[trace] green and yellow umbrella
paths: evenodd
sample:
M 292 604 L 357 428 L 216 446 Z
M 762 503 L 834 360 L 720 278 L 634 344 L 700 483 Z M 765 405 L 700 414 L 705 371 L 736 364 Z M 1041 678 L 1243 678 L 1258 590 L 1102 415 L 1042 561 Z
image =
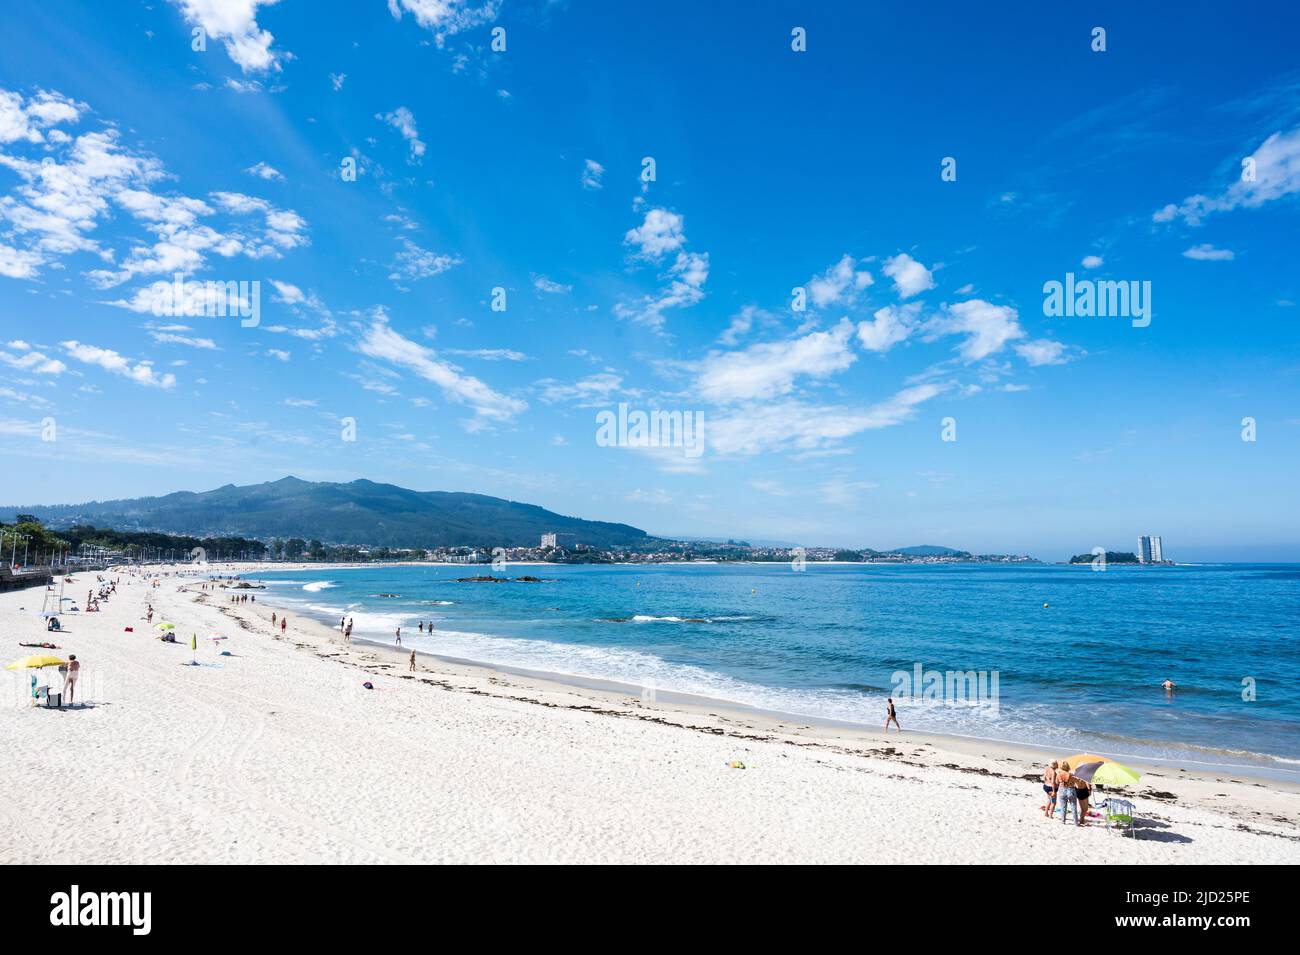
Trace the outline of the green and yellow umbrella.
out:
M 175 630 L 175 625 L 169 622 L 164 621 L 155 625 L 154 629 L 162 631 L 171 630 Z
M 30 669 L 64 665 L 66 661 L 55 656 L 49 655 L 29 655 L 13 662 L 5 667 L 6 670 L 13 670 Z
M 1091 784 L 1115 787 L 1136 785 L 1141 775 L 1139 772 L 1112 760 L 1088 763 L 1072 770 L 1073 774 Z

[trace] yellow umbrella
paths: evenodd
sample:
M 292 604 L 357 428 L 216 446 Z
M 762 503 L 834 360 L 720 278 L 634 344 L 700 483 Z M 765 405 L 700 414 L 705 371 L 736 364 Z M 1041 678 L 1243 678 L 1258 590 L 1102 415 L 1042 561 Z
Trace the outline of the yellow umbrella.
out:
M 65 663 L 63 659 L 50 655 L 29 655 L 6 666 L 5 670 L 18 670 L 28 668 L 41 668 L 51 666 L 59 666 Z
M 171 630 L 175 629 L 175 625 L 169 622 L 163 621 L 153 627 L 158 630 Z

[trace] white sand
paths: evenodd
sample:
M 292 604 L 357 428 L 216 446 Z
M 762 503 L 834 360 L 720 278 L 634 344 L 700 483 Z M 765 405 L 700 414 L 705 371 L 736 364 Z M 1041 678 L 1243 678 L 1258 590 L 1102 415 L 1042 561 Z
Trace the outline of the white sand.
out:
M 0 750 L 5 756 L 0 803 L 0 862 L 107 863 L 529 862 L 969 862 L 1300 863 L 1300 796 L 1293 787 L 1219 775 L 1206 778 L 1166 770 L 1136 788 L 1173 793 L 1173 800 L 1137 797 L 1145 837 L 1135 842 L 1098 827 L 1080 829 L 1041 817 L 1041 789 L 1021 775 L 1041 772 L 1036 755 L 1011 747 L 909 733 L 888 736 L 810 728 L 717 708 L 662 705 L 422 658 L 418 674 L 408 674 L 404 657 L 359 644 L 345 648 L 327 628 L 292 616 L 287 640 L 272 636 L 263 605 L 239 604 L 240 628 L 227 595 L 178 592 L 176 578 L 164 578 L 158 589 L 126 576 L 101 614 L 67 614 L 64 634 L 44 634 L 40 589 L 0 595 L 0 657 L 7 661 L 29 652 L 16 645 L 50 638 L 84 662 L 79 689 L 88 706 L 59 712 L 29 706 L 26 673 L 0 675 Z M 189 633 L 225 633 L 232 657 L 217 657 L 211 641 L 200 639 L 199 667 L 187 667 Z M 186 643 L 162 644 L 142 617 L 148 599 Z M 82 601 L 94 576 L 82 573 L 67 592 Z

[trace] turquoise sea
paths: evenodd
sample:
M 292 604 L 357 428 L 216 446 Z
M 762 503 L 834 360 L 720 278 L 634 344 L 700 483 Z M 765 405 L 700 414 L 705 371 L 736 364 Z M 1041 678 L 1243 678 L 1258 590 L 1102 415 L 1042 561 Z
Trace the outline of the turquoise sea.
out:
M 267 598 L 336 626 L 343 615 L 355 618 L 354 637 L 390 644 L 400 624 L 403 646 L 464 660 L 691 694 L 809 718 L 881 726 L 886 696 L 903 689 L 897 708 L 903 727 L 1166 761 L 1241 767 L 1300 778 L 1300 565 L 1233 564 L 1157 567 L 1026 565 L 809 565 L 801 572 L 784 563 L 608 566 L 510 565 L 495 576 L 536 576 L 542 583 L 457 582 L 457 578 L 492 573 L 485 565 L 374 566 L 339 570 L 266 572 L 247 576 L 267 583 Z M 983 682 L 963 682 L 924 699 L 926 673 L 983 673 Z M 435 635 L 420 634 L 416 621 L 432 622 Z M 914 687 L 896 674 L 917 674 L 923 679 Z M 1179 686 L 1171 695 L 1159 687 L 1167 677 Z

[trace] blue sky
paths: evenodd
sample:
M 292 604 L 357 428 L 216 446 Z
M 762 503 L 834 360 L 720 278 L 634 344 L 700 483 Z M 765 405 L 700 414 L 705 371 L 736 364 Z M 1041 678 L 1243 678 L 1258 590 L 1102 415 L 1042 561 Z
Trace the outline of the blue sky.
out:
M 162 0 L 98 4 L 45 0 L 8 6 L 0 82 L 0 432 L 5 438 L 5 502 L 71 502 L 277 479 L 382 480 L 422 489 L 473 490 L 668 534 L 882 547 L 926 542 L 1055 558 L 1101 546 L 1131 550 L 1137 533 L 1161 533 L 1174 559 L 1300 559 L 1300 509 L 1295 506 L 1299 424 L 1300 80 L 1294 7 L 1182 4 L 1176 17 L 1109 2 L 1064 11 L 1055 5 L 661 4 L 650 11 L 594 2 Z M 619 405 L 702 416 L 703 452 L 598 445 L 596 415 Z M 1075 279 L 1150 283 L 1151 319 L 1045 315 L 1043 285 Z M 153 284 L 258 281 L 259 323 L 159 309 Z M 793 28 L 806 30 L 806 51 L 791 49 Z

